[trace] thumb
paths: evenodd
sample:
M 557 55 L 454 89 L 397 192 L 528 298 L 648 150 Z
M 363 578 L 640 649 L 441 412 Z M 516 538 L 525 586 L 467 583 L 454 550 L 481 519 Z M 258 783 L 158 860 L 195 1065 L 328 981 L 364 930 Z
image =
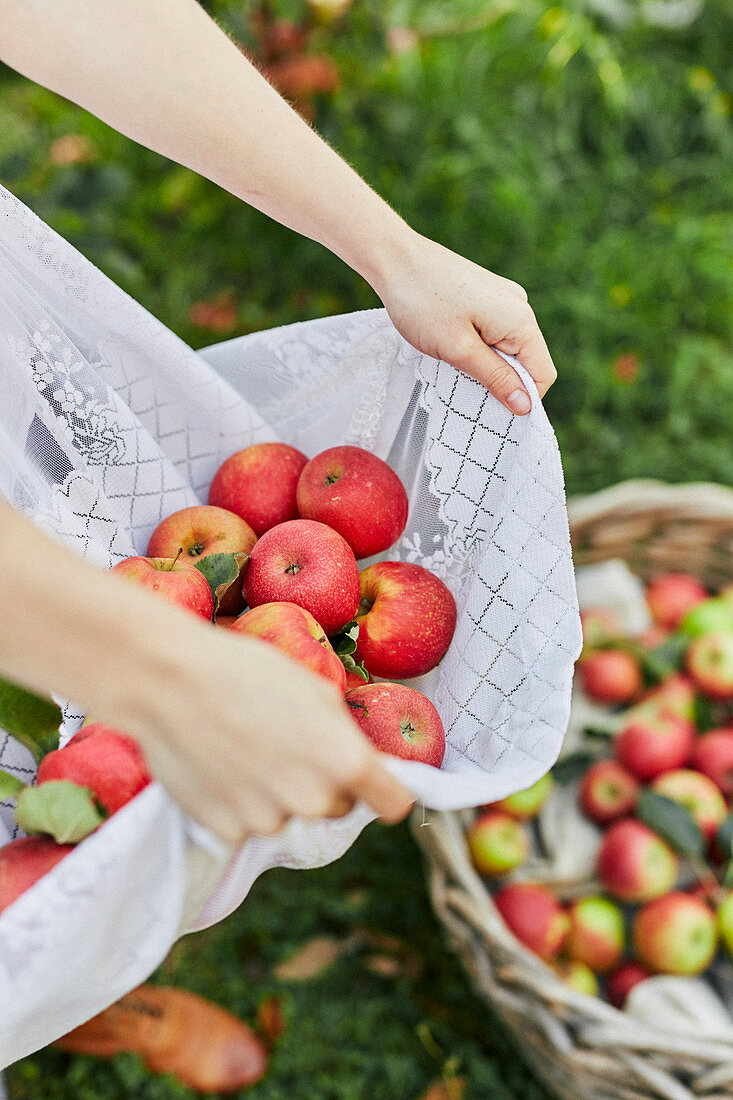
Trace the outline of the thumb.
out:
M 451 365 L 474 378 L 483 385 L 513 414 L 523 415 L 529 412 L 532 406 L 530 397 L 518 374 L 499 354 L 486 344 L 472 325 L 460 342 L 450 359 Z

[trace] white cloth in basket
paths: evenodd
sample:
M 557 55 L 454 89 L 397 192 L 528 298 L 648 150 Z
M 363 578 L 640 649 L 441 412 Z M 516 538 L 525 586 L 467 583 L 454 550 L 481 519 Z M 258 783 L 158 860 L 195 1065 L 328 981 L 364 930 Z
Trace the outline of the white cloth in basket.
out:
M 456 637 L 438 669 L 412 684 L 433 698 L 447 729 L 447 751 L 442 771 L 391 759 L 389 766 L 427 806 L 439 809 L 469 807 L 496 799 L 535 782 L 558 755 L 568 715 L 572 669 L 581 641 L 557 442 L 530 379 L 525 378 L 535 403 L 528 418 L 512 417 L 476 382 L 410 348 L 381 309 L 314 321 L 231 340 L 196 354 L 0 187 L 0 492 L 46 531 L 103 568 L 146 548 L 148 536 L 164 515 L 204 500 L 214 471 L 229 454 L 251 443 L 281 438 L 310 455 L 346 441 L 370 449 L 390 463 L 408 488 L 411 509 L 405 534 L 385 557 L 420 563 L 435 571 L 453 591 L 459 609 Z M 106 823 L 0 917 L 0 1068 L 42 1046 L 105 1007 L 150 974 L 185 928 L 200 928 L 221 919 L 241 902 L 256 877 L 270 866 L 312 867 L 341 856 L 372 816 L 363 805 L 339 821 L 293 822 L 276 838 L 254 838 L 224 866 L 228 853 L 181 812 L 156 783 Z M 0 730 L 0 766 L 28 780 L 34 774 L 30 754 Z M 0 845 L 14 834 L 12 805 L 0 806 Z M 81 717 L 68 705 L 63 739 L 75 732 Z

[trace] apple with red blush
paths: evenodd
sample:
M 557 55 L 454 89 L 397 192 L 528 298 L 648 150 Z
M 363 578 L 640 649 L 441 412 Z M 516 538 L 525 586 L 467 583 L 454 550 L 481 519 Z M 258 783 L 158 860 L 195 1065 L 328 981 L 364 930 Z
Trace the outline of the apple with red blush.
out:
M 619 617 L 612 609 L 600 607 L 585 607 L 580 612 L 583 641 L 583 651 L 580 659 L 583 660 L 588 654 L 599 646 L 605 645 L 616 640 L 623 635 L 623 626 Z
M 346 687 L 346 676 L 344 665 L 334 651 L 322 627 L 308 611 L 294 603 L 286 602 L 273 602 L 256 606 L 237 618 L 230 628 L 234 633 L 249 637 L 254 637 L 277 647 L 293 659 L 330 681 L 343 694 Z
M 231 455 L 216 471 L 209 490 L 208 503 L 234 513 L 245 521 L 259 537 L 274 526 L 298 518 L 296 495 L 298 478 L 309 459 L 291 445 L 277 442 L 268 442 L 250 446 Z
M 521 943 L 541 958 L 546 960 L 557 954 L 565 944 L 570 930 L 570 919 L 557 899 L 543 884 L 516 883 L 505 886 L 494 894 L 493 902 L 507 926 Z
M 733 798 L 733 727 L 711 729 L 696 740 L 691 761 L 695 769 L 710 778 L 722 792 L 726 798 Z
M 686 666 L 698 687 L 712 699 L 723 701 L 733 700 L 733 625 L 730 630 L 707 633 L 693 639 L 686 653 Z
M 667 573 L 654 578 L 648 586 L 645 593 L 646 601 L 654 622 L 660 626 L 675 630 L 689 611 L 708 598 L 707 590 L 695 576 L 684 573 Z
M 675 885 L 678 872 L 678 859 L 671 847 L 659 836 L 641 822 L 631 819 L 624 819 L 613 823 L 603 837 L 597 856 L 597 870 L 599 878 L 606 890 L 614 897 L 627 902 L 643 902 L 665 894 Z
M 572 959 L 557 959 L 549 962 L 549 966 L 563 983 L 577 992 L 589 996 L 600 996 L 600 986 L 594 971 L 586 964 L 580 961 Z
M 699 827 L 704 837 L 709 841 L 713 839 L 728 813 L 725 800 L 720 790 L 712 780 L 705 775 L 692 769 L 677 769 L 658 776 L 651 785 L 652 790 L 684 807 Z
M 578 797 L 581 808 L 588 818 L 600 825 L 607 825 L 614 821 L 630 814 L 634 809 L 638 800 L 640 785 L 636 777 L 618 762 L 614 760 L 601 760 L 593 764 L 585 773 L 580 782 Z
M 137 741 L 126 733 L 98 721 L 83 726 L 63 748 L 46 753 L 39 764 L 36 781 L 37 788 L 50 781 L 67 780 L 88 789 L 107 815 L 114 814 L 148 785 L 153 779 L 142 749 Z
M 346 678 L 346 684 L 345 691 L 355 690 L 363 687 L 367 684 L 371 682 L 371 677 L 368 670 L 364 669 L 366 675 L 366 679 L 357 672 L 347 668 L 345 672 Z
M 355 618 L 360 598 L 359 571 L 353 552 L 341 535 L 326 525 L 312 520 L 298 519 L 282 523 L 265 532 L 253 547 L 244 582 L 244 597 L 250 608 L 273 602 L 292 602 L 309 611 L 330 637 Z
M 325 523 L 341 534 L 351 547 L 358 560 L 383 552 L 395 543 L 405 528 L 408 514 L 408 498 L 400 479 L 385 461 L 363 448 L 345 445 L 330 448 L 313 457 L 302 469 L 297 486 L 297 504 L 300 517 Z
M 632 718 L 624 724 L 614 738 L 614 752 L 620 763 L 640 780 L 650 780 L 663 773 L 683 767 L 689 760 L 694 749 L 696 731 L 692 722 L 664 711 L 656 715 Z
M 12 841 L 0 848 L 0 913 L 10 905 L 44 875 L 60 862 L 73 849 L 74 845 L 60 845 L 49 837 L 42 836 L 20 838 Z
M 613 902 L 603 896 L 589 895 L 574 902 L 569 908 L 570 930 L 566 946 L 567 953 L 571 959 L 585 964 L 595 972 L 605 973 L 617 966 L 623 956 L 625 944 L 625 928 L 623 915 L 620 908 Z
M 209 621 L 214 617 L 214 597 L 208 581 L 201 572 L 192 562 L 178 558 L 167 558 L 134 556 L 115 563 L 110 572 L 118 574 L 150 591 L 158 593 L 169 601 Z
M 699 975 L 708 967 L 716 951 L 718 940 L 718 928 L 715 915 L 706 903 L 683 891 L 673 891 L 647 903 L 636 914 L 632 923 L 632 940 L 635 957 L 641 965 L 654 973 L 689 976 Z
M 467 843 L 474 866 L 481 875 L 495 876 L 507 873 L 525 862 L 531 851 L 531 837 L 524 824 L 512 815 L 497 809 L 487 809 L 479 813 L 467 830 Z
M 528 820 L 537 815 L 544 805 L 552 792 L 554 785 L 552 775 L 548 772 L 529 787 L 506 797 L 493 804 L 493 808 L 501 810 L 520 820 Z
M 578 666 L 578 672 L 584 692 L 594 701 L 608 705 L 615 705 L 629 703 L 641 693 L 643 686 L 643 677 L 638 660 L 631 654 L 625 651 L 616 649 L 602 649 L 589 654 Z
M 371 683 L 347 692 L 344 698 L 352 716 L 362 731 L 380 751 L 404 759 L 440 767 L 445 753 L 445 733 L 439 714 L 430 700 L 420 692 L 404 685 L 389 683 Z
M 157 526 L 151 535 L 146 552 L 148 557 L 175 558 L 180 552 L 182 560 L 190 560 L 194 563 L 213 554 L 249 554 L 257 539 L 255 532 L 241 517 L 228 510 L 211 505 L 197 505 L 180 510 L 170 515 Z M 219 609 L 223 615 L 235 615 L 243 609 L 242 582 L 243 574 L 247 564 L 246 559 L 240 568 L 239 579 L 231 584 L 220 601 Z
M 446 585 L 434 574 L 420 565 L 386 560 L 362 570 L 360 578 L 360 597 L 357 619 L 359 630 L 355 658 L 364 662 L 373 676 L 389 679 L 406 679 L 423 675 L 435 668 L 447 651 L 455 629 L 457 614 L 455 600 Z
M 612 1005 L 619 1009 L 623 1008 L 632 989 L 637 985 L 651 976 L 651 972 L 633 961 L 627 961 L 621 965 L 606 978 L 605 987 L 607 998 Z

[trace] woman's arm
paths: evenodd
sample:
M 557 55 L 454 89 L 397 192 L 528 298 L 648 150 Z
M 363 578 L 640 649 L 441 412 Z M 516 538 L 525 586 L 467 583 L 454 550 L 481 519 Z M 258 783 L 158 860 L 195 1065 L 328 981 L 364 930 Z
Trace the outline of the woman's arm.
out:
M 337 691 L 324 679 L 311 673 L 271 646 L 210 625 L 128 581 L 98 569 L 50 539 L 0 498 L 0 523 L 4 564 L 0 574 L 0 674 L 43 694 L 55 692 L 75 701 L 96 717 L 131 733 L 141 742 L 152 769 L 182 807 L 228 842 L 238 844 L 251 832 L 275 832 L 292 814 L 315 818 L 344 811 L 355 799 L 362 799 L 389 822 L 399 821 L 408 811 L 413 796 L 384 769 L 379 756 L 355 725 Z
M 380 296 L 398 329 L 412 345 L 473 375 L 515 412 L 528 412 L 529 400 L 518 376 L 488 345 L 516 355 L 536 380 L 541 396 L 555 378 L 555 370 L 524 291 L 517 284 L 493 274 L 414 232 L 283 100 L 194 0 L 0 0 L 0 59 L 27 76 L 73 100 L 131 138 L 201 173 L 278 221 L 325 245 L 363 276 Z

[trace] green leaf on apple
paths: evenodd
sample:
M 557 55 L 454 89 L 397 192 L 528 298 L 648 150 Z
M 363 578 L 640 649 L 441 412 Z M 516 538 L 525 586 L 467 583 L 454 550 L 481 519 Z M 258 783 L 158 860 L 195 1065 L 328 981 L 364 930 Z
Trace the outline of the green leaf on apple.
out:
M 242 566 L 249 557 L 247 553 L 219 553 L 205 556 L 194 563 L 196 567 L 204 576 L 210 585 L 214 599 L 214 609 L 215 613 L 219 610 L 220 602 L 228 589 L 239 577 Z
M 560 784 L 567 784 L 579 779 L 598 758 L 597 754 L 586 750 L 579 750 L 564 757 L 555 764 L 550 773 L 555 781 Z
M 349 655 L 354 653 L 356 649 L 359 630 L 358 621 L 354 619 L 343 627 L 338 634 L 329 637 L 329 641 L 332 647 L 338 656 Z
M 357 663 L 350 654 L 338 654 L 339 657 L 347 672 L 352 672 L 361 677 L 365 683 L 369 683 L 369 675 L 362 662 Z
M 21 790 L 27 785 L 15 776 L 6 771 L 0 769 L 0 801 L 9 801 L 15 799 Z
M 716 834 L 716 843 L 722 855 L 729 859 L 733 859 L 733 813 L 729 813 L 719 827 Z
M 706 697 L 696 693 L 694 700 L 694 713 L 693 717 L 694 723 L 699 733 L 703 733 L 716 727 L 717 721 L 710 700 Z
M 648 788 L 644 788 L 640 793 L 636 816 L 660 836 L 676 851 L 685 856 L 702 858 L 705 853 L 705 842 L 701 830 L 687 809 L 678 803 Z
M 38 786 L 25 788 L 18 797 L 15 814 L 18 825 L 31 835 L 44 834 L 50 835 L 58 843 L 76 844 L 90 834 L 103 822 L 104 818 L 90 790 L 67 780 L 50 780 Z
M 0 726 L 30 750 L 38 763 L 46 753 L 59 748 L 59 730 L 62 720 L 61 710 L 54 702 L 36 695 L 19 686 L 0 678 Z
M 728 862 L 723 879 L 722 884 L 725 889 L 733 889 L 733 858 Z

